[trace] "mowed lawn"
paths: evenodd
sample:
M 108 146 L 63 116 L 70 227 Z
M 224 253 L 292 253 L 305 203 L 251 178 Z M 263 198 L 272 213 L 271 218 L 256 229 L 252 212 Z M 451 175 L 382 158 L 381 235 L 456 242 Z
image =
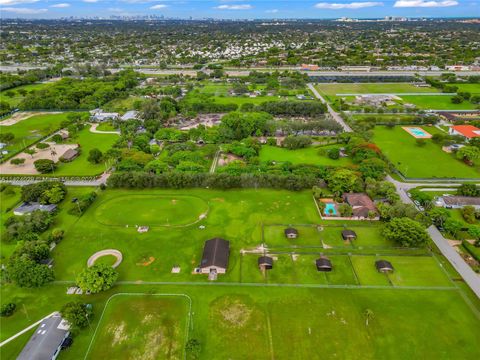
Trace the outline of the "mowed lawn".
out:
M 276 146 L 264 145 L 261 149 L 259 156 L 260 161 L 271 162 L 269 161 L 282 162 L 289 162 L 293 164 L 307 164 L 318 165 L 341 166 L 346 166 L 352 164 L 351 160 L 348 158 L 340 158 L 335 160 L 331 159 L 326 155 L 326 151 L 334 147 L 340 147 L 340 145 L 336 146 L 320 146 L 322 147 L 311 146 L 303 149 L 291 150 Z M 323 149 L 324 154 L 320 154 L 320 153 Z
M 46 114 L 33 116 L 9 126 L 2 126 L 0 121 L 0 133 L 11 133 L 16 137 L 9 143 L 5 149 L 12 153 L 28 147 L 33 143 L 53 132 L 59 129 L 61 122 L 67 119 L 68 113 L 62 113 L 58 114 Z
M 24 98 L 17 90 L 24 90 L 28 92 L 39 90 L 43 89 L 51 85 L 53 83 L 37 83 L 35 84 L 31 84 L 19 86 L 11 89 L 5 90 L 0 92 L 0 101 L 7 102 L 10 106 L 14 107 L 18 105 Z M 11 97 L 5 94 L 10 91 L 15 95 Z
M 480 355 L 479 318 L 465 302 L 458 290 L 427 290 L 363 289 L 320 288 L 196 285 L 119 285 L 104 293 L 86 296 L 74 296 L 76 300 L 91 303 L 95 313 L 90 326 L 79 332 L 71 348 L 61 353 L 61 358 L 65 360 L 84 358 L 107 301 L 115 293 L 184 294 L 192 299 L 192 320 L 187 337 L 198 339 L 201 345 L 200 359 L 290 359 L 325 358 L 356 359 L 361 352 L 361 359 L 477 359 Z M 187 320 L 186 302 L 169 298 L 169 304 L 162 301 L 162 296 L 137 296 L 138 300 L 122 296 L 112 299 L 107 306 L 88 358 L 141 358 L 145 359 L 170 358 L 173 353 L 166 350 L 166 345 L 171 345 L 173 350 L 185 339 L 183 326 Z M 71 295 L 65 295 L 66 285 L 50 285 L 40 289 L 17 289 L 7 285 L 1 288 L 2 299 L 8 301 L 14 298 L 21 310 L 9 318 L 2 318 L 1 339 L 5 339 L 34 321 L 73 300 Z M 2 359 L 15 359 L 31 334 L 26 334 L 0 349 Z M 368 309 L 372 315 L 368 322 L 365 313 Z M 143 349 L 142 357 L 133 356 Z M 153 351 L 160 351 L 156 357 L 152 356 Z
M 401 99 L 406 103 L 410 103 L 416 105 L 419 109 L 428 110 L 472 110 L 478 108 L 478 105 L 472 103 L 468 101 L 464 101 L 459 104 L 455 104 L 450 101 L 452 96 L 442 95 L 437 96 L 433 95 L 400 95 Z
M 86 359 L 104 359 L 108 358 L 119 359 L 180 359 L 184 357 L 185 345 L 187 338 L 189 314 L 189 299 L 185 296 L 161 296 L 147 295 L 139 296 L 117 295 L 109 300 L 99 325 L 98 331 L 92 341 L 92 345 Z
M 316 88 L 319 92 L 329 96 L 334 96 L 337 94 L 373 94 L 377 93 L 381 94 L 386 93 L 430 93 L 439 92 L 438 89 L 431 87 L 416 87 L 409 83 L 324 83 L 316 85 Z
M 469 166 L 455 158 L 453 154 L 449 154 L 443 151 L 440 145 L 434 143 L 429 139 L 425 139 L 426 143 L 423 147 L 416 144 L 416 139 L 399 126 L 394 127 L 393 129 L 382 126 L 375 126 L 373 141 L 379 146 L 382 151 L 398 170 L 402 172 L 405 176 L 415 178 L 478 178 L 480 174 L 478 168 Z M 433 127 L 421 127 L 432 135 L 440 130 Z
M 74 137 L 67 140 L 66 143 L 72 143 L 80 145 L 81 152 L 79 156 L 71 162 L 63 163 L 59 163 L 59 167 L 55 171 L 54 175 L 59 176 L 91 176 L 100 174 L 107 169 L 104 162 L 100 162 L 99 164 L 94 164 L 88 161 L 89 152 L 94 148 L 98 149 L 103 153 L 110 149 L 118 138 L 118 135 L 114 134 L 102 134 L 90 132 L 88 125 L 83 129 Z

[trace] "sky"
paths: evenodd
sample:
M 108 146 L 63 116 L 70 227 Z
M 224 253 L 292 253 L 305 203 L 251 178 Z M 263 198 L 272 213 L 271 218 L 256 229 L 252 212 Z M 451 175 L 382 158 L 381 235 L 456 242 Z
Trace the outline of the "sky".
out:
M 420 17 L 480 17 L 480 0 L 374 0 L 370 1 L 356 0 L 319 0 L 313 1 L 301 0 L 162 0 L 0 0 L 0 18 L 54 18 L 74 16 L 79 17 L 102 17 L 107 18 L 113 15 L 122 16 L 149 15 L 163 16 L 167 18 L 191 18 L 195 19 L 208 18 L 228 19 L 307 18 L 313 19 L 346 17 L 357 18 L 381 18 L 387 16 Z

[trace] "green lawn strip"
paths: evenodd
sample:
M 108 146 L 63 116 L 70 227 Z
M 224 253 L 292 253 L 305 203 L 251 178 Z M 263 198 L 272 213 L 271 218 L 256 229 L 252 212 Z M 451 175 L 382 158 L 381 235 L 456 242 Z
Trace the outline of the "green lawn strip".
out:
M 480 94 L 480 85 L 479 83 L 473 84 L 455 83 L 450 85 L 457 86 L 458 88 L 457 92 L 469 92 L 472 94 Z
M 336 160 L 331 159 L 325 154 L 318 154 L 321 150 L 325 151 L 334 147 L 342 147 L 339 145 L 319 146 L 321 147 L 313 146 L 303 149 L 291 150 L 275 146 L 264 145 L 261 149 L 259 156 L 260 161 L 270 162 L 268 161 L 283 162 L 290 162 L 293 164 L 304 164 L 338 166 L 346 166 L 352 164 L 351 160 L 348 158 L 340 158 Z
M 6 146 L 4 150 L 8 150 L 10 154 L 5 157 L 9 158 L 19 151 L 28 147 L 42 138 L 58 130 L 62 121 L 66 120 L 68 113 L 63 113 L 59 114 L 50 114 L 33 116 L 9 126 L 0 126 L 0 133 L 11 133 L 15 136 L 14 140 Z
M 25 310 L 17 311 L 11 318 L 2 318 L 2 340 L 12 335 L 34 321 L 58 309 L 68 301 L 77 300 L 92 303 L 95 313 L 92 323 L 76 337 L 73 346 L 61 354 L 62 359 L 78 359 L 84 357 L 107 300 L 112 294 L 120 292 L 178 294 L 186 294 L 192 298 L 193 309 L 192 326 L 189 331 L 191 337 L 198 338 L 202 344 L 201 359 L 217 358 L 272 359 L 272 353 L 275 359 L 302 359 L 322 349 L 322 356 L 354 358 L 361 348 L 363 358 L 387 357 L 393 359 L 438 357 L 443 358 L 477 358 L 480 354 L 477 344 L 480 340 L 480 335 L 477 330 L 480 320 L 475 316 L 456 290 L 342 289 L 333 289 L 218 286 L 205 285 L 195 286 L 173 285 L 121 285 L 101 294 L 87 296 L 65 295 L 65 285 L 51 285 L 40 289 L 20 289 L 10 286 L 3 286 L 0 290 L 5 301 L 15 298 L 20 310 L 25 305 Z M 1 348 L 2 359 L 7 354 L 14 358 L 19 352 L 29 336 L 25 334 L 19 340 Z M 367 327 L 364 312 L 369 308 L 374 314 Z M 137 321 L 129 314 L 124 314 L 125 320 Z M 272 347 L 270 347 L 268 325 L 270 323 Z M 350 333 L 349 337 L 345 340 L 345 333 Z
M 416 105 L 419 109 L 426 110 L 473 110 L 479 106 L 468 101 L 464 101 L 459 104 L 455 104 L 451 102 L 451 96 L 421 95 L 402 95 L 401 98 L 405 103 L 410 103 Z
M 132 295 L 121 294 L 109 299 L 89 350 L 87 359 L 94 359 L 111 357 L 116 358 L 136 358 L 148 356 L 150 358 L 176 359 L 183 358 L 188 334 L 189 312 L 190 302 L 188 297 L 178 296 Z
M 415 138 L 399 126 L 393 128 L 388 128 L 384 126 L 376 126 L 374 130 L 374 135 L 373 140 L 395 167 L 407 177 L 418 178 L 478 178 L 480 174 L 477 166 L 473 167 L 467 165 L 455 158 L 455 156 L 442 151 L 441 146 L 432 142 L 429 138 L 425 140 L 426 144 L 423 146 L 417 146 Z M 434 134 L 440 130 L 433 127 L 421 127 L 430 134 Z
M 110 123 L 108 122 L 104 122 L 99 124 L 98 125 L 96 129 L 96 130 L 101 131 L 114 131 L 117 129 Z
M 378 248 L 385 247 L 390 248 L 395 245 L 381 235 L 382 227 L 380 223 L 372 223 L 367 226 L 364 224 L 360 225 L 349 222 L 343 222 L 343 225 L 326 224 L 320 233 L 320 237 L 326 247 L 343 248 L 348 249 L 354 247 L 359 249 Z M 354 230 L 358 238 L 351 242 L 343 240 L 342 235 L 342 229 Z
M 264 225 L 264 242 L 269 248 L 282 247 L 300 247 L 298 248 L 307 247 L 321 247 L 322 245 L 320 241 L 320 234 L 316 225 L 286 225 Z M 284 230 L 290 227 L 295 228 L 298 232 L 298 237 L 295 239 L 290 239 L 285 236 Z
M 336 83 L 330 84 L 320 84 L 316 85 L 316 89 L 327 95 L 334 96 L 337 94 L 353 94 L 357 93 L 372 94 L 378 93 L 382 94 L 387 93 L 419 93 L 423 92 L 428 93 L 439 92 L 438 89 L 431 87 L 415 87 L 414 85 L 407 83 Z

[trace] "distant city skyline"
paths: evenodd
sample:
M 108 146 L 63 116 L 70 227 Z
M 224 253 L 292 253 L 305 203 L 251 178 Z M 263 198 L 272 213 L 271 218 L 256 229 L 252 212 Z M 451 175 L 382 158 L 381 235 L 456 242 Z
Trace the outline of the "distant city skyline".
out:
M 153 15 L 166 18 L 199 19 L 205 18 L 230 19 L 307 18 L 314 19 L 347 17 L 352 18 L 382 18 L 386 16 L 415 18 L 424 17 L 430 18 L 441 17 L 480 17 L 480 1 L 476 0 L 469 1 L 453 0 L 400 0 L 368 1 L 322 0 L 318 1 L 288 0 L 244 0 L 220 0 L 214 1 L 200 0 L 73 0 L 0 0 L 0 18 L 39 18 L 43 19 L 69 17 L 95 17 L 102 18 Z

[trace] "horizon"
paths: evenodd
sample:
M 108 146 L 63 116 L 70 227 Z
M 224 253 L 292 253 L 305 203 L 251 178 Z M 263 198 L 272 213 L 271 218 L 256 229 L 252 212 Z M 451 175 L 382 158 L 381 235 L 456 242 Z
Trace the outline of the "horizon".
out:
M 397 0 L 375 1 L 356 1 L 334 0 L 301 1 L 287 0 L 280 1 L 262 0 L 185 0 L 76 0 L 72 1 L 64 0 L 0 0 L 0 19 L 37 19 L 41 20 L 73 18 L 88 18 L 109 19 L 113 17 L 152 17 L 170 19 L 200 20 L 204 19 L 227 20 L 328 20 L 345 17 L 355 19 L 372 20 L 385 18 L 387 16 L 413 19 L 422 18 L 436 19 L 479 18 L 471 14 L 480 13 L 479 1 L 435 0 Z

